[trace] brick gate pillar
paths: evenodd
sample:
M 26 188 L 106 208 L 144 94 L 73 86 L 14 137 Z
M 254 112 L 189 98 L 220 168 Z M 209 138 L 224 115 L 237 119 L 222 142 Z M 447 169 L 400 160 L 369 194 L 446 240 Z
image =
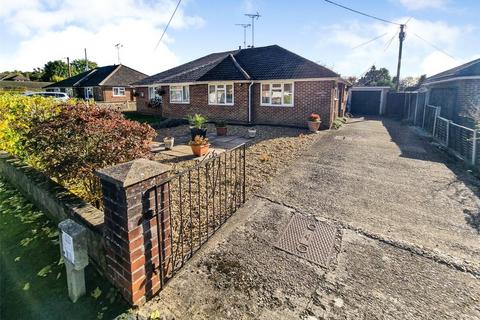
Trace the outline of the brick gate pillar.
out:
M 166 272 L 160 266 L 160 261 L 169 261 L 169 256 L 171 243 L 170 226 L 170 214 L 168 206 L 168 185 L 158 186 L 159 182 L 167 177 L 169 171 L 169 167 L 160 163 L 144 159 L 138 159 L 133 161 L 99 170 L 97 174 L 101 180 L 105 215 L 104 234 L 106 247 L 107 275 L 112 283 L 118 288 L 126 300 L 133 305 L 140 305 L 160 290 L 161 284 L 161 278 Z M 159 213 L 162 221 L 157 224 L 157 212 Z M 158 235 L 157 226 L 162 229 Z

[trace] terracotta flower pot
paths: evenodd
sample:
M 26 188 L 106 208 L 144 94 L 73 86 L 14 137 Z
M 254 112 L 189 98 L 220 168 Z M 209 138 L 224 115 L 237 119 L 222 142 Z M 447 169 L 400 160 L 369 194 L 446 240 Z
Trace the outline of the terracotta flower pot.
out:
M 194 155 L 198 157 L 202 156 L 208 153 L 209 149 L 209 144 L 205 144 L 207 145 L 191 145 L 191 148 Z
M 308 121 L 307 124 L 308 122 L 308 127 L 310 132 L 317 132 L 319 129 L 321 122 L 322 121 Z
M 217 136 L 226 136 L 227 134 L 227 128 L 226 126 L 224 127 L 216 127 Z

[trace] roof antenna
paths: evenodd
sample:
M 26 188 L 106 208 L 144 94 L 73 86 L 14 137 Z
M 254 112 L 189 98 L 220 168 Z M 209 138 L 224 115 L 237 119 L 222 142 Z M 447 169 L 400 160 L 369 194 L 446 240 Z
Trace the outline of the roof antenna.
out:
M 115 46 L 117 50 L 117 57 L 119 66 L 121 64 L 120 59 L 120 48 L 124 47 L 123 46 L 121 43 L 117 43 Z
M 243 44 L 244 48 L 247 48 L 246 43 L 246 29 L 252 25 L 250 24 L 235 24 L 235 25 L 243 27 L 244 31 L 244 39 Z
M 257 12 L 256 14 L 245 14 L 245 16 L 248 16 L 253 21 L 251 22 L 252 28 L 252 43 L 250 47 L 253 48 L 254 46 L 254 25 L 255 17 L 257 21 L 261 15 Z

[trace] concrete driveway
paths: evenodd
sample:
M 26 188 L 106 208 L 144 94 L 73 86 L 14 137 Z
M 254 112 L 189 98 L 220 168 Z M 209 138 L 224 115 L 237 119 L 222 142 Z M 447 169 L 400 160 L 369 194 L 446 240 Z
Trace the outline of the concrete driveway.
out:
M 391 120 L 374 119 L 370 120 L 354 119 L 343 129 L 320 134 L 316 143 L 300 160 L 249 201 L 234 216 L 167 286 L 161 294 L 138 311 L 145 316 L 155 310 L 178 319 L 454 319 L 480 319 L 480 215 L 479 184 L 455 162 L 415 135 L 409 128 Z M 329 267 L 323 267 L 274 247 L 293 215 L 300 215 L 321 221 L 339 229 Z

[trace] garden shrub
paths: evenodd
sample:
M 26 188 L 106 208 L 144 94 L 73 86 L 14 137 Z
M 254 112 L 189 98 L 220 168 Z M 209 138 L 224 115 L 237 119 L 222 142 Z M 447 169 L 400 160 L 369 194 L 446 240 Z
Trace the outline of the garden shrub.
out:
M 59 102 L 51 98 L 47 98 L 38 96 L 25 96 L 17 94 L 5 93 L 0 95 L 0 149 L 8 152 L 28 162 L 28 156 L 23 147 L 23 143 L 26 135 L 34 124 L 34 121 L 41 121 L 46 119 L 59 113 L 60 109 Z
M 36 158 L 41 165 L 41 169 L 47 174 L 84 199 L 99 207 L 101 194 L 99 182 L 94 173 L 96 169 L 125 162 L 142 157 L 148 157 L 150 153 L 150 143 L 157 133 L 149 125 L 125 119 L 120 112 L 91 105 L 78 104 L 64 106 L 54 116 L 35 119 L 34 124 L 26 135 L 25 149 L 28 153 Z

